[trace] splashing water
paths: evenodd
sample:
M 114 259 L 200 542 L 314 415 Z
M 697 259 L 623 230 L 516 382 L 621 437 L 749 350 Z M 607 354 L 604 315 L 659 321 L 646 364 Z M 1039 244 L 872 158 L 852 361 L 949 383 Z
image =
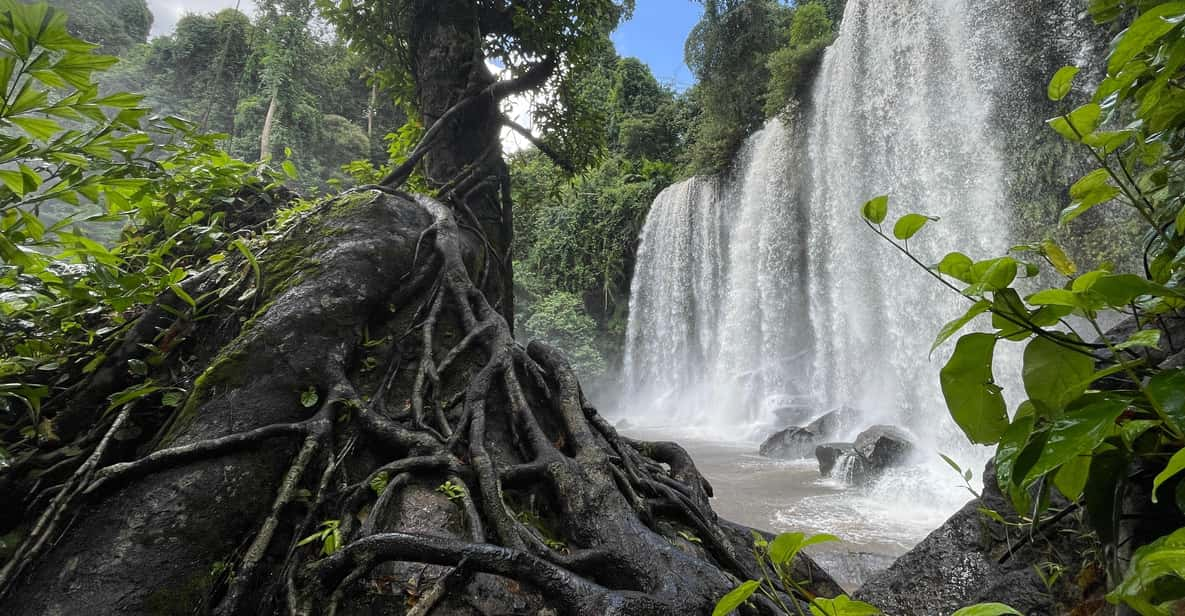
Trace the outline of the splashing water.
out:
M 1018 9 L 1004 0 L 848 0 L 840 35 L 825 56 L 808 106 L 791 122 L 773 121 L 749 139 L 728 178 L 694 178 L 665 190 L 656 200 L 644 230 L 633 286 L 625 359 L 626 393 L 622 410 L 635 425 L 662 427 L 672 434 L 721 441 L 754 441 L 787 424 L 778 408 L 809 406 L 817 414 L 844 404 L 860 410 L 863 424 L 891 423 L 915 434 L 925 468 L 910 476 L 890 475 L 868 491 L 881 502 L 930 504 L 948 514 L 967 496 L 936 454 L 941 450 L 977 470 L 990 452 L 970 446 L 950 420 L 937 381 L 951 345 L 930 355 L 930 344 L 941 325 L 966 310 L 966 300 L 944 288 L 867 229 L 859 217 L 859 206 L 876 195 L 891 194 L 890 221 L 909 211 L 941 218 L 909 242 L 909 248 L 927 262 L 937 262 L 946 252 L 958 250 L 978 259 L 1004 254 L 1011 244 L 1007 188 L 996 114 L 1011 93 L 1004 51 L 1015 45 L 1009 26 L 1044 10 L 1040 3 Z M 1017 375 L 1018 348 L 997 355 L 996 376 Z M 1005 378 L 1005 394 L 1015 402 L 1021 387 Z

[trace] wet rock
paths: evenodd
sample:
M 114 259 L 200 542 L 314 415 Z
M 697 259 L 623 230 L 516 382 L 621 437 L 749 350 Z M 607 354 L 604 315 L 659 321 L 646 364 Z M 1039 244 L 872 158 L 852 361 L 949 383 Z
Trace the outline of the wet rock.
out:
M 859 417 L 859 412 L 848 407 L 841 407 L 828 412 L 812 421 L 804 427 L 792 426 L 774 433 L 762 443 L 759 449 L 760 455 L 773 458 L 788 459 L 809 458 L 814 452 L 817 445 L 832 439 L 855 424 Z
M 855 451 L 871 466 L 874 471 L 879 471 L 902 464 L 906 459 L 914 447 L 908 435 L 903 431 L 892 426 L 884 425 L 876 425 L 867 429 L 858 436 L 854 445 Z
M 766 457 L 784 459 L 796 459 L 808 457 L 814 449 L 821 436 L 805 428 L 791 427 L 775 433 L 765 440 L 759 447 L 759 454 Z
M 1029 616 L 1050 616 L 1069 613 L 1093 593 L 1095 599 L 1100 588 L 1080 588 L 1076 580 L 1101 579 L 1101 572 L 1093 571 L 1081 577 L 1082 559 L 1077 556 L 1089 548 L 1090 542 L 1071 516 L 1043 528 L 1030 538 L 1028 529 L 1015 526 L 1019 518 L 998 488 L 993 467 L 990 463 L 985 473 L 985 487 L 981 498 L 970 502 L 914 548 L 899 558 L 886 570 L 871 577 L 855 595 L 858 599 L 874 604 L 886 614 L 897 616 L 927 616 L 952 613 L 962 607 L 982 602 L 1002 602 Z M 1048 567 L 1051 563 L 1065 568 L 1058 581 L 1048 589 L 1035 571 L 1038 566 Z M 1002 524 L 985 515 L 983 509 L 995 510 L 1013 525 Z
M 820 474 L 825 477 L 829 477 L 840 458 L 846 455 L 856 455 L 855 449 L 853 443 L 825 443 L 815 448 L 815 456 L 819 465 Z
M 834 409 L 817 418 L 806 426 L 806 430 L 825 438 L 831 438 L 838 435 L 845 430 L 853 428 L 859 420 L 860 414 L 858 410 L 846 406 Z

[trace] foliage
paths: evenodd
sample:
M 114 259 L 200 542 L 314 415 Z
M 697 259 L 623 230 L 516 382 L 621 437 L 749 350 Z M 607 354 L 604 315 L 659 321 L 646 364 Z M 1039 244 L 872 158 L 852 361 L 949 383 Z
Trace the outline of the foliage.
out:
M 572 179 L 535 149 L 519 153 L 510 158 L 514 203 L 514 250 L 519 319 L 523 328 L 534 313 L 536 301 L 560 291 L 580 300 L 570 304 L 575 312 L 563 317 L 547 317 L 573 326 L 591 318 L 594 325 L 592 345 L 586 345 L 569 325 L 556 331 L 564 331 L 563 339 L 544 339 L 573 355 L 580 348 L 582 376 L 598 373 L 616 361 L 623 340 L 629 288 L 637 239 L 652 200 L 675 178 L 674 162 L 686 130 L 676 95 L 656 81 L 645 65 L 633 58 L 608 58 L 586 77 L 589 89 L 600 92 L 597 105 L 604 109 L 610 121 L 604 129 L 609 151 L 595 167 Z
M 91 372 L 104 358 L 105 341 L 133 321 L 141 304 L 153 303 L 164 293 L 176 295 L 196 317 L 202 298 L 191 298 L 182 286 L 202 257 L 229 240 L 221 229 L 222 211 L 244 185 L 262 185 L 259 176 L 266 169 L 234 160 L 215 146 L 218 136 L 198 134 L 194 125 L 176 117 L 152 118 L 138 96 L 120 93 L 100 96 L 93 77 L 116 61 L 66 33 L 65 14 L 49 7 L 4 0 L 0 2 L 0 79 L 5 87 L 0 105 L 0 121 L 6 129 L 0 141 L 0 289 L 0 402 L 0 422 L 8 429 L 18 428 L 24 439 L 7 452 L 12 456 L 37 441 L 54 441 L 52 427 L 40 417 L 41 402 L 58 391 L 55 375 Z M 87 235 L 83 223 L 128 224 L 130 231 L 109 247 Z M 176 398 L 174 391 L 144 382 L 114 396 L 120 405 L 153 392 Z M 128 365 L 133 375 L 147 374 L 144 366 Z
M 800 100 L 810 83 L 814 72 L 826 48 L 834 39 L 833 24 L 822 4 L 812 2 L 798 7 L 794 14 L 788 44 L 769 55 L 767 65 L 770 75 L 768 89 L 765 95 L 765 115 L 771 117 L 776 115 L 794 101 Z
M 770 79 L 767 58 L 786 43 L 793 10 L 773 0 L 702 0 L 705 14 L 689 35 L 685 45 L 685 60 L 697 79 L 691 96 L 700 109 L 691 139 L 694 144 L 689 155 L 692 168 L 697 173 L 719 171 L 727 165 L 746 137 L 759 127 L 765 118 L 760 94 L 766 91 Z
M 99 45 L 103 53 L 120 54 L 147 40 L 153 23 L 153 17 L 145 0 L 52 0 L 48 4 L 68 14 L 67 32 L 78 38 Z
M 321 553 L 326 556 L 332 555 L 342 546 L 343 540 L 340 528 L 340 520 L 327 520 L 322 522 L 318 531 L 304 538 L 297 543 L 297 548 L 312 543 L 317 542 L 321 542 Z
M 405 114 L 386 93 L 369 83 L 373 71 L 338 40 L 321 35 L 309 1 L 293 0 L 268 3 L 255 22 L 237 10 L 228 9 L 212 14 L 189 14 L 179 21 L 174 34 L 155 38 L 149 44 L 132 48 L 121 54 L 121 62 L 101 78 L 103 90 L 144 92 L 146 104 L 159 112 L 193 119 L 199 129 L 227 134 L 224 146 L 234 155 L 254 161 L 260 157 L 262 135 L 274 91 L 277 95 L 269 137 L 269 153 L 276 161 L 291 149 L 294 164 L 303 171 L 297 185 L 308 191 L 351 180 L 342 167 L 349 163 L 382 165 L 389 159 L 383 136 L 394 132 L 407 121 Z
M 1185 2 L 1128 2 L 1121 0 L 1093 0 L 1089 12 L 1101 22 L 1130 18 L 1130 25 L 1116 38 L 1108 58 L 1107 75 L 1087 102 L 1049 121 L 1050 129 L 1088 151 L 1098 165 L 1070 188 L 1071 204 L 1062 214 L 1063 225 L 1099 206 L 1110 203 L 1132 210 L 1146 226 L 1144 275 L 1113 273 L 1108 265 L 1083 273 L 1052 240 L 1015 247 L 1010 255 L 979 261 L 955 252 L 929 268 L 908 248 L 908 234 L 896 233 L 893 239 L 882 229 L 888 202 L 883 196 L 864 206 L 864 219 L 875 232 L 972 304 L 967 314 L 942 329 L 938 344 L 984 314 L 991 314 L 991 332 L 964 334 L 942 372 L 942 387 L 951 414 L 972 441 L 996 445 L 996 477 L 1019 511 L 1041 518 L 1054 488 L 1069 500 L 1082 502 L 1099 540 L 1112 546 L 1111 579 L 1122 581 L 1107 598 L 1124 603 L 1145 616 L 1171 613 L 1170 605 L 1185 598 L 1185 561 L 1180 530 L 1140 548 L 1128 566 L 1117 559 L 1122 500 L 1117 497 L 1134 466 L 1162 469 L 1150 487 L 1154 499 L 1174 493 L 1177 519 L 1185 512 L 1185 490 L 1179 474 L 1185 467 L 1185 370 L 1161 364 L 1162 317 L 1176 313 L 1185 303 L 1180 283 L 1185 260 L 1185 94 L 1180 83 L 1185 74 Z M 1009 416 L 993 373 L 994 349 L 1002 341 L 1025 343 L 1022 380 L 1028 398 Z M 1065 284 L 1021 295 L 1018 279 L 1038 275 L 1039 261 L 1065 279 Z M 1071 67 L 1058 71 L 1049 84 L 1048 96 L 1057 102 L 1070 96 L 1078 70 Z M 1106 311 L 1128 317 L 1137 325 L 1130 333 L 1103 332 L 1099 316 Z M 1086 342 L 1075 328 L 1087 325 L 1099 342 Z
M 556 291 L 542 297 L 532 304 L 531 313 L 523 323 L 524 334 L 529 338 L 547 341 L 563 350 L 579 374 L 594 378 L 600 376 L 606 369 L 606 362 L 595 345 L 596 325 L 584 311 L 583 301 L 574 294 L 562 291 Z
M 579 169 L 594 163 L 603 145 L 604 109 L 594 104 L 595 93 L 582 86 L 608 47 L 608 34 L 632 9 L 634 0 L 534 0 L 510 3 L 483 0 L 473 4 L 482 38 L 482 56 L 502 68 L 507 76 L 520 77 L 542 61 L 553 60 L 559 67 L 541 90 L 547 94 L 530 98 L 532 128 L 548 146 Z M 374 70 L 374 77 L 407 108 L 413 107 L 416 96 L 412 81 L 411 36 L 416 16 L 423 12 L 410 0 L 365 0 L 347 3 L 334 0 L 316 0 L 322 12 Z

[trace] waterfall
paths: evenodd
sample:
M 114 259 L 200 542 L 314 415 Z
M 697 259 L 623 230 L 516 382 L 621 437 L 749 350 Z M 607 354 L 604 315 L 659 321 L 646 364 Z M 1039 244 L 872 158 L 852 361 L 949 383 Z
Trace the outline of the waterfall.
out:
M 949 418 L 938 385 L 938 372 L 953 343 L 930 356 L 930 344 L 942 324 L 966 310 L 966 300 L 944 288 L 867 229 L 859 217 L 859 206 L 876 195 L 891 195 L 890 220 L 911 211 L 941 218 L 908 244 L 926 262 L 937 262 L 947 251 L 958 250 L 977 258 L 997 257 L 1011 247 L 1005 138 L 1012 125 L 1040 125 L 1042 112 L 1029 104 L 1029 116 L 1017 118 L 1018 91 L 1044 93 L 1043 83 L 1016 83 L 1015 67 L 1032 48 L 1017 45 L 1021 26 L 1055 9 L 1034 0 L 848 0 L 838 40 L 827 50 L 806 108 L 792 121 L 773 120 L 749 139 L 731 174 L 715 179 L 695 178 L 669 188 L 656 199 L 644 231 L 633 288 L 625 358 L 625 411 L 634 423 L 699 429 L 703 434 L 735 440 L 759 438 L 781 424 L 785 408 L 807 406 L 822 410 L 845 404 L 863 411 L 865 423 L 895 423 L 945 451 L 962 441 Z M 1005 353 L 997 360 L 997 376 L 1017 373 L 1014 354 Z M 1033 70 L 1036 75 L 1050 74 L 1066 59 L 1051 51 L 1040 58 L 1050 68 Z M 1006 392 L 1014 400 L 1020 386 L 1004 381 Z

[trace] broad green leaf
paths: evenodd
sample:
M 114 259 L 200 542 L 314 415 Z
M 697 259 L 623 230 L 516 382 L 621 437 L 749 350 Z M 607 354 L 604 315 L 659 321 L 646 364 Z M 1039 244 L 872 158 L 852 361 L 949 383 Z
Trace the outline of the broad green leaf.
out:
M 811 602 L 810 609 L 813 616 L 876 616 L 882 613 L 879 609 L 870 604 L 852 599 L 845 595 L 840 595 L 832 599 L 817 597 Z
M 943 326 L 931 347 L 931 353 L 936 349 L 944 342 L 964 327 L 977 316 L 984 313 L 990 308 L 992 304 L 986 300 L 980 300 L 973 305 L 964 315 L 949 322 Z
M 1072 501 L 1077 500 L 1082 494 L 1089 476 L 1089 470 L 1091 457 L 1087 455 L 1080 455 L 1066 462 L 1057 472 L 1054 477 L 1054 485 L 1063 496 Z
M 8 263 L 19 267 L 26 268 L 34 265 L 33 258 L 8 238 L 4 233 L 0 233 L 0 262 Z
M 1146 387 L 1148 393 L 1157 403 L 1178 431 L 1185 431 L 1185 370 L 1179 369 L 1161 372 L 1152 377 Z
M 974 263 L 972 267 L 971 275 L 974 282 L 982 286 L 985 291 L 995 291 L 1006 288 L 1015 280 L 1018 272 L 1018 265 L 1016 260 L 1010 257 L 1000 257 Z
M 770 560 L 777 564 L 785 564 L 791 561 L 801 548 L 805 539 L 804 533 L 791 532 L 779 534 L 770 544 L 769 551 Z
M 1047 239 L 1041 243 L 1041 248 L 1042 252 L 1059 273 L 1068 277 L 1075 275 L 1078 269 L 1075 263 L 1070 259 L 1056 242 Z
M 298 172 L 296 167 L 294 163 L 290 160 L 284 160 L 281 166 L 284 172 L 289 179 L 298 179 Z
M 1039 457 L 1028 471 L 1020 485 L 1027 488 L 1039 479 L 1079 456 L 1090 454 L 1104 439 L 1116 430 L 1115 421 L 1128 406 L 1128 401 L 1121 399 L 1104 398 L 1085 407 L 1067 413 L 1054 421 L 1049 431 L 1049 437 L 1041 449 Z
M 1148 544 L 1137 549 L 1133 555 L 1123 580 L 1107 597 L 1109 602 L 1118 603 L 1122 601 L 1144 616 L 1169 616 L 1174 613 L 1159 606 L 1163 603 L 1180 600 L 1180 580 L 1185 578 L 1185 528 L 1181 528 Z M 1177 584 L 1161 583 L 1166 578 L 1176 578 Z
M 1103 298 L 1109 306 L 1123 308 L 1135 300 L 1143 296 L 1164 297 L 1180 297 L 1180 293 L 1176 291 L 1150 281 L 1142 277 L 1130 274 L 1103 275 L 1091 286 L 1091 290 Z
M 1184 470 L 1185 470 L 1185 448 L 1178 450 L 1170 459 L 1166 466 L 1166 468 L 1155 477 L 1153 485 L 1152 502 L 1158 503 L 1158 493 L 1159 488 L 1163 483 Z
M 742 605 L 760 586 L 760 582 L 751 580 L 745 582 L 727 594 L 718 601 L 712 613 L 715 616 L 726 616 Z
M 1017 460 L 1029 439 L 1035 419 L 1032 411 L 1026 411 L 1025 405 L 1033 406 L 1026 402 L 1017 411 L 1017 415 L 1001 437 L 999 447 L 995 448 L 995 482 L 1012 501 L 1013 506 L 1018 512 L 1029 511 L 1029 493 L 1019 487 L 1012 479 L 1012 471 L 1016 466 Z
M 1066 336 L 1058 342 L 1045 337 L 1036 337 L 1026 347 L 1024 352 L 1022 376 L 1026 392 L 1031 400 L 1042 403 L 1055 410 L 1060 410 L 1084 394 L 1090 378 L 1094 372 L 1094 359 L 1091 355 L 1073 350 L 1073 344 L 1080 341 L 1076 336 Z
M 1096 451 L 1092 458 L 1088 481 L 1084 493 L 1087 515 L 1091 526 L 1103 542 L 1113 542 L 1117 534 L 1117 527 L 1119 502 L 1117 486 L 1120 478 L 1126 476 L 1129 462 L 1125 451 L 1115 448 L 1107 449 L 1105 445 Z
M 1114 76 L 1135 57 L 1177 26 L 1181 16 L 1185 14 L 1185 2 L 1170 2 L 1147 10 L 1136 19 L 1132 23 L 1120 36 L 1109 58 L 1108 65 L 1108 74 Z
M 974 262 L 968 257 L 961 253 L 953 252 L 948 254 L 941 260 L 937 266 L 939 272 L 968 284 L 972 282 L 971 272 Z
M 1116 350 L 1122 350 L 1136 348 L 1159 348 L 1159 344 L 1161 336 L 1161 330 L 1152 329 L 1150 330 L 1142 330 L 1134 333 L 1126 340 L 1115 345 Z
M 966 607 L 953 612 L 952 616 L 1024 616 L 1021 613 L 1007 605 L 1000 603 L 983 603 Z
M 1098 126 L 1102 111 L 1100 106 L 1095 103 L 1089 103 L 1063 116 L 1052 119 L 1047 122 L 1055 131 L 1070 141 L 1081 142 L 1085 136 L 1094 133 Z
M 888 196 L 879 196 L 867 202 L 862 209 L 862 215 L 868 221 L 874 224 L 881 224 L 887 216 L 888 206 Z
M 1079 308 L 1083 307 L 1083 302 L 1078 295 L 1069 290 L 1061 289 L 1045 289 L 1026 298 L 1026 302 L 1032 305 L 1041 306 L 1051 305 L 1056 306 L 1065 306 L 1075 308 Z
M 990 444 L 997 442 L 1009 425 L 1005 404 L 1000 387 L 995 384 L 992 372 L 992 362 L 997 339 L 993 334 L 976 333 L 966 335 L 959 339 L 953 355 L 940 372 L 940 380 L 945 400 L 953 418 L 973 443 Z
M 1120 434 L 1124 445 L 1130 449 L 1134 449 L 1134 442 L 1149 430 L 1163 425 L 1163 422 L 1159 420 L 1130 420 L 1122 423 L 1120 427 Z
M 930 217 L 914 213 L 903 215 L 895 224 L 893 231 L 894 236 L 900 240 L 908 240 L 918 233 L 928 222 L 937 220 L 937 218 Z
M 108 399 L 109 403 L 107 408 L 103 413 L 108 413 L 113 410 L 121 407 L 131 402 L 147 396 L 162 389 L 150 380 L 133 386 L 111 395 Z
M 1066 66 L 1057 71 L 1050 82 L 1047 89 L 1048 97 L 1053 101 L 1059 101 L 1065 98 L 1071 91 L 1074 79 L 1080 71 L 1079 67 L 1071 66 Z

